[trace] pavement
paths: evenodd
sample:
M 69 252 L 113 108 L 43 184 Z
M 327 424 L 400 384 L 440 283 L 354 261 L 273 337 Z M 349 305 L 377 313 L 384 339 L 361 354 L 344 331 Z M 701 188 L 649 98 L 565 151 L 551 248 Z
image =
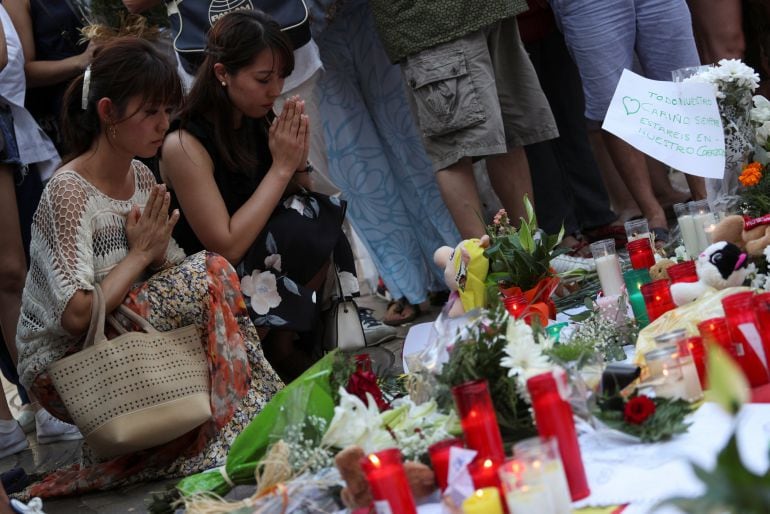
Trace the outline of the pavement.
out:
M 176 483 L 179 479 L 137 484 L 116 490 L 89 494 L 78 497 L 44 500 L 43 509 L 46 514 L 86 514 L 99 513 L 110 514 L 147 512 L 145 501 L 155 492 L 159 492 Z M 43 445 L 37 444 L 34 431 L 28 437 L 30 448 L 18 454 L 0 460 L 0 474 L 16 467 L 22 467 L 29 474 L 41 474 L 77 462 L 81 454 L 81 440 Z M 387 351 L 377 350 L 372 356 L 375 367 L 386 367 L 395 373 L 403 372 L 401 349 L 410 325 L 434 320 L 440 309 L 436 307 L 429 307 L 414 322 L 397 328 L 397 338 L 380 345 Z M 374 309 L 375 317 L 381 319 L 388 303 L 376 296 L 366 296 L 358 300 L 360 306 Z M 3 380 L 3 386 L 12 411 L 20 409 L 20 402 L 15 388 Z M 232 499 L 240 499 L 250 496 L 252 492 L 248 487 L 242 486 L 235 489 L 228 497 Z

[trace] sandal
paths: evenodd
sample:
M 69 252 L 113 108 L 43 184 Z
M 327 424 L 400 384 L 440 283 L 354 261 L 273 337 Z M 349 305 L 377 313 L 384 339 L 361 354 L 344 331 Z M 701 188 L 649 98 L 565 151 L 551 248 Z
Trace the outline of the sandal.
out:
M 418 317 L 421 313 L 419 306 L 408 303 L 404 297 L 400 299 L 389 302 L 385 314 L 382 319 L 382 322 L 390 326 L 398 326 L 412 321 Z

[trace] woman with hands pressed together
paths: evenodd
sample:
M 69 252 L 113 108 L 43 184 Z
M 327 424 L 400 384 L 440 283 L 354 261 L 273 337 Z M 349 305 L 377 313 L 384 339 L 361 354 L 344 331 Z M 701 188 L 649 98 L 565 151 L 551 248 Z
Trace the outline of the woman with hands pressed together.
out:
M 293 70 L 293 56 L 290 44 L 277 23 L 259 11 L 232 12 L 218 20 L 209 33 L 205 57 L 183 109 L 163 144 L 160 167 L 161 175 L 172 191 L 172 208 L 178 205 L 183 213 L 173 235 L 188 254 L 204 249 L 224 255 L 238 270 L 244 295 L 248 297 L 253 321 L 266 335 L 264 346 L 268 359 L 285 379 L 295 378 L 311 361 L 307 348 L 317 346 L 322 289 L 333 254 L 343 284 L 357 288 L 352 253 L 341 229 L 345 209 L 338 200 L 310 192 L 308 119 L 304 112 L 304 102 L 296 96 L 288 100 L 279 116 L 273 115 L 273 103 L 280 95 L 285 77 Z
M 68 87 L 62 129 L 70 155 L 47 185 L 34 220 L 30 270 L 25 287 L 17 338 L 21 383 L 30 389 L 49 412 L 65 422 L 70 418 L 46 370 L 51 363 L 81 349 L 90 323 L 94 284 L 101 284 L 108 313 L 123 303 L 163 332 L 194 323 L 209 361 L 212 419 L 194 430 L 166 444 L 148 450 L 54 472 L 29 490 L 35 496 L 71 495 L 148 479 L 186 475 L 223 464 L 231 442 L 281 387 L 281 381 L 264 358 L 256 330 L 249 317 L 234 268 L 223 257 L 203 251 L 187 258 L 170 235 L 180 216 L 177 210 L 169 214 L 171 198 L 164 184 L 157 184 L 151 171 L 133 157 L 151 157 L 156 154 L 169 127 L 169 117 L 181 99 L 181 87 L 174 67 L 147 42 L 136 38 L 118 38 L 97 50 L 92 65 Z

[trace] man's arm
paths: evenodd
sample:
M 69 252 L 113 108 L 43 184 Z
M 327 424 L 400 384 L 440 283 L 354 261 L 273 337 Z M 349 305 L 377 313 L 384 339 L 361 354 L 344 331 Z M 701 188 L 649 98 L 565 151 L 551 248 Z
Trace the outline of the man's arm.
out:
M 161 0 L 122 0 L 123 3 L 130 13 L 140 13 L 149 9 L 161 3 Z

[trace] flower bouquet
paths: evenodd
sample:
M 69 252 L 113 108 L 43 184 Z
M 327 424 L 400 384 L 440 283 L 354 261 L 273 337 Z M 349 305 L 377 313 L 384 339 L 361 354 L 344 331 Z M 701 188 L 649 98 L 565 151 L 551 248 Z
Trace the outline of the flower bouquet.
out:
M 737 59 L 721 59 L 718 64 L 686 79 L 684 81 L 701 82 L 710 84 L 714 87 L 725 136 L 725 174 L 723 179 L 707 179 L 707 189 L 709 204 L 726 207 L 730 197 L 736 194 L 738 187 L 738 176 L 743 166 L 747 161 L 754 147 L 754 136 L 750 118 L 750 110 L 752 106 L 752 93 L 759 85 L 759 76 L 753 69 Z
M 483 253 L 489 260 L 489 272 L 486 281 L 490 299 L 523 294 L 530 305 L 541 302 L 547 305 L 551 317 L 555 317 L 555 307 L 550 298 L 558 286 L 559 280 L 557 275 L 550 265 L 552 259 L 569 250 L 557 248 L 564 234 L 563 226 L 558 235 L 547 235 L 539 230 L 533 206 L 526 196 L 524 200 L 527 219 L 521 218 L 518 229 L 511 224 L 506 211 L 501 209 L 494 218 L 493 224 L 487 227 L 487 233 L 490 238 L 490 245 Z

